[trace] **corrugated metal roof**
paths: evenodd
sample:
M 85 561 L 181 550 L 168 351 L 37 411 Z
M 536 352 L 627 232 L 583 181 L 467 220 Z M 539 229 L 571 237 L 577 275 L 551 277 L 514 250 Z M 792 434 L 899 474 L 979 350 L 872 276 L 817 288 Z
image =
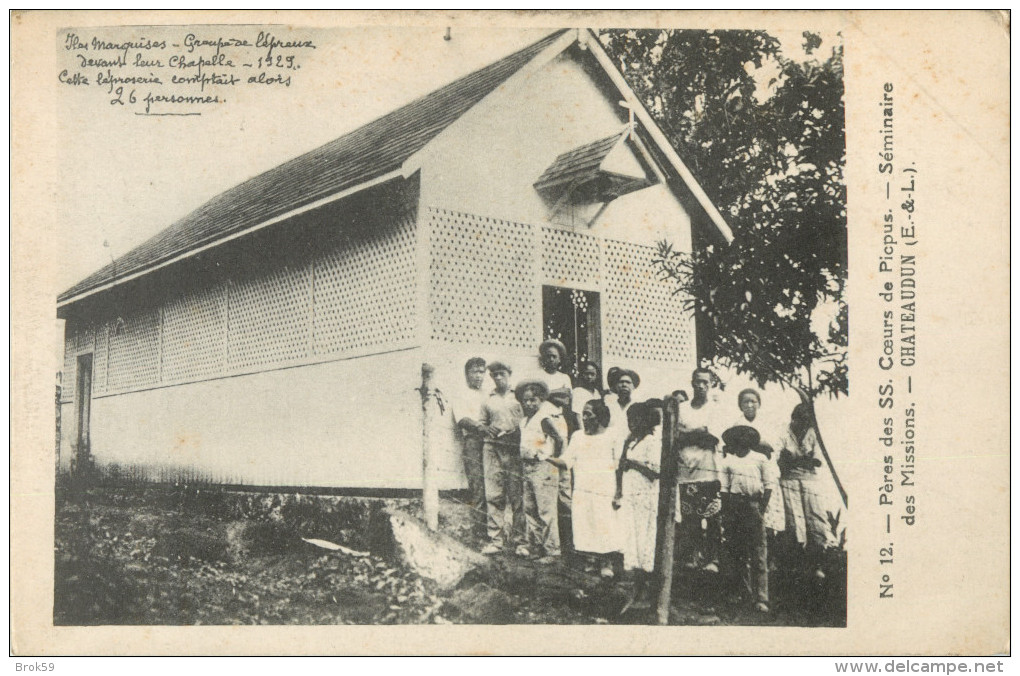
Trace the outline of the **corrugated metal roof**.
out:
M 152 238 L 59 295 L 60 302 L 120 278 L 140 272 L 187 252 L 398 169 L 411 156 L 560 37 L 568 29 L 562 29 L 525 48 L 427 95 L 335 140 L 257 176 L 219 195 Z

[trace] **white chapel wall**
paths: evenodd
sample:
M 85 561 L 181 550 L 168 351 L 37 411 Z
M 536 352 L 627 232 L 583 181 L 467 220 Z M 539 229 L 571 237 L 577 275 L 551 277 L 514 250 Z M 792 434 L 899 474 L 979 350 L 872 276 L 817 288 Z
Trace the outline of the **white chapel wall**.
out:
M 76 450 L 76 371 L 78 355 L 93 354 L 92 453 L 101 469 L 129 468 L 140 478 L 163 480 L 196 479 L 228 483 L 400 488 L 420 484 L 421 408 L 415 388 L 420 384 L 421 355 L 410 357 L 420 345 L 417 317 L 416 218 L 406 211 L 397 223 L 355 224 L 362 235 L 347 237 L 343 222 L 334 227 L 343 240 L 315 250 L 313 257 L 271 256 L 264 262 L 214 280 L 192 282 L 168 292 L 164 300 L 141 307 L 119 306 L 108 316 L 66 322 L 61 468 L 65 471 Z M 392 464 L 393 471 L 377 471 Z
M 454 208 L 469 213 L 541 225 L 550 224 L 551 208 L 532 187 L 535 182 L 560 154 L 622 131 L 628 121 L 627 110 L 618 104 L 621 97 L 605 93 L 568 51 L 535 72 L 510 81 L 473 108 L 430 143 L 423 157 L 421 204 Z M 665 237 L 681 250 L 690 249 L 690 217 L 666 186 L 658 185 L 622 197 L 610 204 L 589 232 L 599 236 L 650 245 Z
M 96 463 L 106 474 L 121 473 L 126 477 L 160 481 L 197 481 L 227 484 L 359 488 L 415 488 L 421 486 L 421 403 L 416 388 L 422 351 L 413 349 L 404 351 L 145 390 L 95 399 L 92 411 L 92 450 Z
M 450 251 L 441 252 L 440 285 L 451 290 L 450 305 L 461 289 L 470 308 L 455 318 L 453 335 L 434 326 L 429 358 L 437 364 L 437 379 L 454 387 L 463 386 L 463 362 L 473 355 L 510 361 L 533 370 L 541 337 L 541 285 L 548 284 L 600 291 L 602 300 L 603 356 L 605 368 L 614 365 L 637 369 L 643 377 L 642 394 L 651 398 L 688 385 L 695 358 L 694 321 L 679 308 L 680 298 L 671 296 L 672 287 L 660 286 L 650 261 L 657 241 L 668 238 L 679 251 L 691 249 L 690 217 L 669 189 L 660 184 L 614 200 L 591 227 L 550 221 L 550 207 L 533 188 L 533 183 L 560 154 L 623 130 L 628 112 L 617 104 L 619 97 L 607 96 L 571 55 L 564 54 L 530 75 L 500 88 L 433 141 L 422 160 L 421 218 L 424 223 L 430 212 L 457 223 L 429 224 L 447 233 L 456 228 L 456 246 L 465 241 L 479 250 L 465 253 L 459 266 Z M 516 260 L 516 268 L 493 289 L 476 268 L 495 260 L 499 266 L 507 256 Z M 511 308 L 500 299 L 511 286 L 522 296 Z M 526 254 L 523 242 L 502 240 L 528 237 L 535 250 Z M 506 322 L 506 330 L 486 330 L 482 325 Z M 509 234 L 502 236 L 489 234 L 497 226 Z

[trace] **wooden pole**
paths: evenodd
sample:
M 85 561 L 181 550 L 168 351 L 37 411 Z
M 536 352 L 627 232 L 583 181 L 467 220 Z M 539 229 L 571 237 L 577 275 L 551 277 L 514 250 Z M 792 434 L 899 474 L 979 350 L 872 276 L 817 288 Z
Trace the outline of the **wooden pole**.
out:
M 848 507 L 848 499 L 846 491 L 841 482 L 824 443 L 820 428 L 815 417 L 814 410 L 813 400 L 808 403 L 811 409 L 812 424 L 814 427 L 819 447 L 826 462 L 843 503 L 844 507 Z
M 662 449 L 660 462 L 659 495 L 657 517 L 655 571 L 658 592 L 657 609 L 657 621 L 659 625 L 668 625 L 674 561 L 675 518 L 677 491 L 677 478 L 679 462 L 677 445 L 678 427 L 678 400 L 671 395 L 667 395 L 664 399 L 662 430 Z
M 848 497 L 845 489 L 837 473 L 834 465 L 827 451 L 819 425 L 815 414 L 814 399 L 802 388 L 795 385 L 794 388 L 800 397 L 802 402 L 810 408 L 812 425 L 814 428 L 819 447 L 826 462 L 843 503 L 848 509 Z M 809 368 L 809 383 L 810 381 L 810 366 Z
M 434 426 L 437 395 L 432 385 L 434 369 L 430 364 L 423 363 L 421 368 L 422 382 L 419 392 L 421 396 L 423 413 L 422 422 L 423 476 L 423 506 L 425 522 L 429 529 L 434 531 L 438 530 L 439 503 L 438 482 L 438 469 L 431 436 L 431 431 Z

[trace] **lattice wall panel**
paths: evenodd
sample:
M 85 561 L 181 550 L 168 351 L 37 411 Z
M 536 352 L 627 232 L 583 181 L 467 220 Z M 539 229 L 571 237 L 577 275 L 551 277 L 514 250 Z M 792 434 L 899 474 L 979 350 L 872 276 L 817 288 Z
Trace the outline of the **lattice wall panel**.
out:
M 108 389 L 118 390 L 152 385 L 158 383 L 159 317 L 159 309 L 153 309 L 126 315 L 112 325 L 109 340 Z
M 108 389 L 108 371 L 109 339 L 110 325 L 106 323 L 95 328 L 93 367 L 93 393 L 97 395 L 105 394 Z
M 62 385 L 61 400 L 65 402 L 73 402 L 77 385 L 77 355 L 93 351 L 96 331 L 93 326 L 82 326 L 67 322 L 65 330 L 65 343 L 64 362 L 62 374 Z
M 573 283 L 596 285 L 600 282 L 600 252 L 597 239 L 590 235 L 550 228 L 542 228 L 542 265 L 544 277 L 558 285 L 568 286 Z
M 431 224 L 430 233 L 432 256 L 431 265 L 430 313 L 433 339 L 457 343 L 476 343 L 521 348 L 533 347 L 539 331 L 536 314 L 536 277 L 533 260 L 533 237 L 531 226 L 492 218 L 479 217 L 440 209 L 430 209 Z
M 186 381 L 220 373 L 225 368 L 226 328 L 225 286 L 217 285 L 208 289 L 182 295 L 169 301 L 165 306 L 163 316 L 162 381 Z
M 668 282 L 659 280 L 653 263 L 654 249 L 650 247 L 613 241 L 605 241 L 606 303 L 603 314 L 606 330 L 603 335 L 608 354 L 622 358 L 694 363 L 695 346 L 694 321 L 682 310 L 682 297 L 671 295 L 672 288 Z
M 314 349 L 316 354 L 331 354 L 361 350 L 365 348 L 393 346 L 413 338 L 417 316 L 416 307 L 416 276 L 415 223 L 411 216 L 395 227 L 375 238 L 358 240 L 346 239 L 333 251 L 314 264 Z
M 73 332 L 70 323 L 65 324 L 64 357 L 64 361 L 62 371 L 62 379 L 61 383 L 62 387 L 61 398 L 62 402 L 68 402 L 73 400 L 73 392 L 75 380 L 75 354 L 76 336 Z
M 305 358 L 309 354 L 311 317 L 311 279 L 309 265 L 291 267 L 284 266 L 235 283 L 228 289 L 228 359 L 230 368 L 244 368 Z

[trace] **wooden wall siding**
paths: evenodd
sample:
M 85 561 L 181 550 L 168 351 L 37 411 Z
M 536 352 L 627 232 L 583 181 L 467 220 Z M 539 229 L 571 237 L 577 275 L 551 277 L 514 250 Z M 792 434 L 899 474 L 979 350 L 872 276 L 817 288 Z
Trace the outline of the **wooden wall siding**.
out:
M 540 329 L 535 307 L 536 260 L 534 227 L 530 225 L 500 219 L 477 216 L 439 208 L 428 208 L 431 253 L 431 284 L 429 305 L 433 340 L 451 342 L 526 348 L 533 346 Z
M 691 364 L 696 362 L 693 318 L 683 311 L 683 296 L 671 293 L 675 288 L 667 281 L 660 280 L 656 269 L 652 262 L 655 251 L 653 247 L 609 240 L 605 241 L 605 301 L 603 307 L 603 344 L 607 357 Z
M 73 391 L 76 380 L 76 367 L 75 363 L 77 342 L 82 332 L 78 327 L 73 326 L 71 322 L 65 323 L 64 344 L 64 360 L 62 370 L 62 381 L 61 402 L 65 403 L 73 400 Z

